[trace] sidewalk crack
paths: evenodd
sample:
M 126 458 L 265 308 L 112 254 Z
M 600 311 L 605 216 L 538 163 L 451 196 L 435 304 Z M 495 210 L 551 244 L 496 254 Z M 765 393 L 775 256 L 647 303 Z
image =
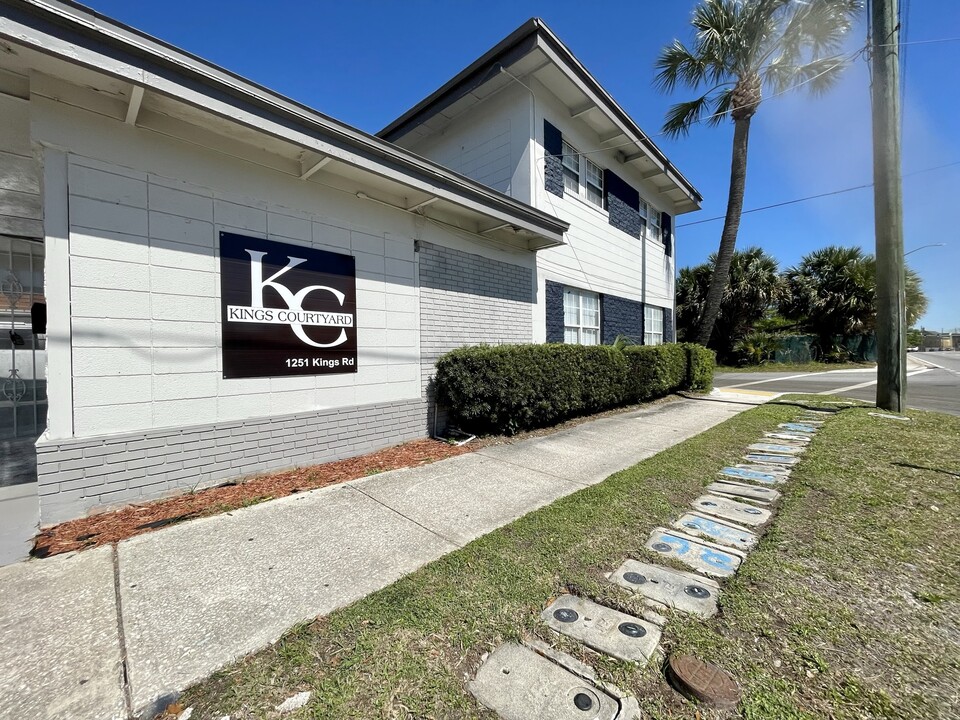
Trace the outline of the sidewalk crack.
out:
M 424 525 L 382 501 L 359 488 L 348 483 L 346 486 L 358 492 L 378 504 L 421 528 L 445 542 L 450 544 L 457 548 L 464 547 L 461 544 Z
M 127 718 L 134 718 L 131 688 L 130 684 L 128 658 L 123 622 L 121 592 L 120 587 L 120 575 L 118 545 L 114 542 L 112 549 L 114 584 L 119 646 L 120 652 L 124 701 Z

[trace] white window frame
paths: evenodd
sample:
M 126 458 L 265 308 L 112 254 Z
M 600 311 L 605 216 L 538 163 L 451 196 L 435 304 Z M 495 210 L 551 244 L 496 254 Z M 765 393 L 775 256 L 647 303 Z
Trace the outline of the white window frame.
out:
M 644 305 L 644 345 L 659 345 L 664 343 L 664 326 L 665 310 L 661 308 L 649 305 Z
M 563 138 L 561 160 L 565 193 L 568 193 L 599 210 L 604 211 L 604 185 L 603 168 L 582 154 L 567 140 Z M 591 172 L 596 174 L 596 182 L 590 179 Z M 596 192 L 596 197 L 591 197 L 591 188 Z
M 661 213 L 657 208 L 652 205 L 648 204 L 648 215 L 647 224 L 648 238 L 653 241 L 662 242 Z
M 601 344 L 600 329 L 600 297 L 598 293 L 571 287 L 564 287 L 563 303 L 564 319 L 564 342 L 569 344 L 596 345 Z M 585 320 L 585 313 L 584 298 L 590 298 L 594 300 L 595 314 L 595 324 Z M 576 307 L 576 317 L 572 319 L 567 311 Z
M 564 186 L 565 192 L 576 192 L 579 196 L 582 176 L 580 165 L 580 158 L 582 157 L 576 149 L 568 142 L 564 139 L 562 142 L 562 166 Z M 572 181 L 575 186 L 576 190 L 568 183 Z

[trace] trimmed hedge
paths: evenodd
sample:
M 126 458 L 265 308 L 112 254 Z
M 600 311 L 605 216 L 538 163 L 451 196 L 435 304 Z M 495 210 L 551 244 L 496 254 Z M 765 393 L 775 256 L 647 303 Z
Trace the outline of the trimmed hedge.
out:
M 691 390 L 698 392 L 709 392 L 713 387 L 713 382 L 716 365 L 716 352 L 696 343 L 682 343 L 688 355 L 688 366 L 687 387 Z
M 686 386 L 688 357 L 686 350 L 678 344 L 666 344 L 655 346 L 627 346 L 623 351 L 629 362 L 631 371 L 631 400 L 635 402 L 661 397 Z
M 622 349 L 609 346 L 588 346 L 557 344 L 527 344 L 463 347 L 445 354 L 437 361 L 435 381 L 437 401 L 448 409 L 451 422 L 465 430 L 479 434 L 496 433 L 514 434 L 519 431 L 552 425 L 570 418 L 659 397 L 681 389 L 708 389 L 712 382 L 714 360 L 712 352 L 694 345 L 633 346 Z

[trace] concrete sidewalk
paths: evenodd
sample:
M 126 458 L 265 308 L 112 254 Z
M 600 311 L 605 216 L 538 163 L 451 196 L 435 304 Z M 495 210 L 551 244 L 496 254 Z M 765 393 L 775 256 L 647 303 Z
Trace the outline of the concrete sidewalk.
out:
M 427 563 L 535 509 L 601 480 L 768 399 L 770 395 L 715 393 L 707 398 L 677 400 L 590 422 L 547 436 L 498 446 L 413 469 L 398 470 L 167 528 L 122 542 L 116 546 L 0 568 L 0 718 L 123 718 L 160 709 L 184 688 L 229 663 L 272 642 L 296 623 L 329 613 L 387 585 Z

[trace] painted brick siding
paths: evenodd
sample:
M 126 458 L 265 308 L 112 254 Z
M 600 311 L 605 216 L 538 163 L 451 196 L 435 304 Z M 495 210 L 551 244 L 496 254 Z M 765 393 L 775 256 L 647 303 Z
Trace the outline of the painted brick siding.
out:
M 619 198 L 612 194 L 608 194 L 608 203 L 609 221 L 610 225 L 636 238 L 640 238 L 641 228 L 640 215 L 638 210 L 632 208 L 626 203 Z
M 351 457 L 424 436 L 427 407 L 421 399 L 207 425 L 199 425 L 94 438 L 41 442 L 37 447 L 41 523 L 48 524 L 72 519 L 91 509 L 155 498 L 255 473 L 292 468 Z
M 419 250 L 421 379 L 424 394 L 432 409 L 433 397 L 431 383 L 436 361 L 445 352 L 462 346 L 482 343 L 497 344 L 532 342 L 533 273 L 531 269 L 422 241 Z M 429 419 L 431 430 L 435 420 L 440 426 L 442 417 L 435 418 L 431 415 Z
M 563 300 L 564 284 L 547 280 L 545 284 L 546 343 L 564 343 L 565 329 Z
M 626 336 L 635 342 L 642 343 L 643 339 L 643 320 L 644 312 L 642 303 L 610 295 L 601 295 L 601 342 L 605 344 L 612 344 L 620 336 Z

